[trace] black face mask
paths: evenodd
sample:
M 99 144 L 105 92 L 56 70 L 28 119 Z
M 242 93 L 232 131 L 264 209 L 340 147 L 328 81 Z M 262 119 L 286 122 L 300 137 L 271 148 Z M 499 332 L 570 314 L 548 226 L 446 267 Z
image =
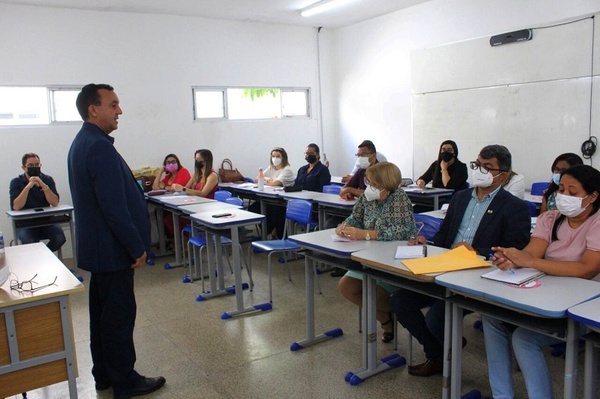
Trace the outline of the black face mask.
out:
M 305 158 L 305 160 L 309 163 L 315 163 L 317 160 L 317 156 L 315 155 L 307 155 Z
M 27 175 L 30 177 L 35 177 L 40 176 L 41 172 L 41 168 L 39 167 L 27 167 Z
M 195 167 L 199 169 L 202 169 L 204 166 L 204 162 L 202 161 L 195 161 Z
M 451 161 L 454 157 L 454 154 L 450 152 L 445 151 L 441 153 L 441 159 L 446 162 L 447 162 Z

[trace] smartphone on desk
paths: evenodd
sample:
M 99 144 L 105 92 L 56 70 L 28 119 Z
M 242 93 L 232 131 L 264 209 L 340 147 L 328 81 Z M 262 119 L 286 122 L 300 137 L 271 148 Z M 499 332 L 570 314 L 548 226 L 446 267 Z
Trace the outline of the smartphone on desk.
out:
M 217 214 L 211 216 L 214 218 L 219 218 L 232 216 L 232 214 L 230 213 L 220 213 L 222 214 Z

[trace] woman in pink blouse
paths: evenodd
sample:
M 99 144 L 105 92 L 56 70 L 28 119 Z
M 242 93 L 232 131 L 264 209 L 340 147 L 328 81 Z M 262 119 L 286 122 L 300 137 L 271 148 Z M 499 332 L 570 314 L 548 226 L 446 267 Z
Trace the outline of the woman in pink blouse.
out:
M 551 275 L 576 277 L 599 280 L 600 264 L 600 172 L 589 165 L 576 165 L 562 172 L 556 198 L 557 209 L 545 212 L 539 216 L 529 244 L 523 249 L 495 247 L 494 264 L 503 270 L 520 267 L 531 267 Z M 554 397 L 551 378 L 544 356 L 543 347 L 560 342 L 560 340 L 522 327 L 515 328 L 501 321 L 485 315 L 483 321 L 490 382 L 494 398 L 513 398 L 512 365 L 510 351 L 511 342 L 519 365 L 524 377 L 529 398 L 536 399 L 550 399 Z

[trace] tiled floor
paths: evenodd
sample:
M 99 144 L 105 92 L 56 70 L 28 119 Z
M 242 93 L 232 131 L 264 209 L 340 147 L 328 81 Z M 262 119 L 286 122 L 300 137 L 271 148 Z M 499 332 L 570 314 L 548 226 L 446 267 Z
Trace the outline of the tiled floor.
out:
M 344 330 L 343 336 L 297 352 L 290 352 L 290 343 L 305 336 L 304 262 L 300 260 L 291 263 L 293 281 L 289 282 L 283 266 L 276 263 L 274 281 L 274 306 L 273 311 L 222 321 L 219 314 L 236 308 L 233 295 L 196 303 L 195 298 L 200 291 L 200 283 L 182 284 L 183 269 L 164 270 L 164 262 L 173 259 L 161 258 L 152 266 L 146 266 L 136 273 L 136 290 L 138 309 L 135 337 L 138 358 L 136 369 L 147 376 L 164 375 L 167 380 L 165 387 L 147 398 L 366 398 L 380 399 L 393 398 L 441 398 L 442 376 L 423 378 L 409 376 L 405 367 L 394 369 L 368 379 L 359 386 L 351 386 L 344 381 L 345 372 L 358 368 L 361 358 L 357 308 L 343 299 L 336 289 L 337 279 L 324 274 L 319 277 L 324 294 L 316 296 L 317 332 L 339 326 Z M 72 296 L 72 305 L 79 373 L 77 382 L 79 398 L 112 398 L 111 390 L 96 393 L 90 370 L 87 293 Z M 471 328 L 477 316 L 470 315 L 465 318 L 465 335 L 469 342 L 465 350 L 463 376 L 464 393 L 474 388 L 490 395 L 482 332 Z M 268 301 L 268 286 L 265 255 L 253 255 L 255 292 L 244 292 L 245 302 L 260 303 Z M 66 382 L 27 393 L 29 398 L 69 398 Z M 556 397 L 562 397 L 562 375 L 563 359 L 547 356 L 555 379 Z M 518 398 L 526 398 L 521 373 L 515 372 Z M 400 330 L 399 354 L 406 355 L 407 333 Z M 381 358 L 394 352 L 391 344 L 380 344 L 379 351 Z M 415 340 L 413 352 L 416 363 L 424 360 L 421 348 Z M 579 394 L 582 392 L 583 356 L 580 356 Z M 234 279 L 229 274 L 225 278 L 230 282 Z M 85 283 L 89 276 L 84 271 Z

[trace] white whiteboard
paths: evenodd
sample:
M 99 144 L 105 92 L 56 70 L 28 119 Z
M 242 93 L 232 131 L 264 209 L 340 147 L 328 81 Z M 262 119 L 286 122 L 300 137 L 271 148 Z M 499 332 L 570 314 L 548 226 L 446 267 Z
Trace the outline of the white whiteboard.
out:
M 510 150 L 513 157 L 513 169 L 525 177 L 526 187 L 537 181 L 550 181 L 550 165 L 557 155 L 566 152 L 580 153 L 581 143 L 589 137 L 590 120 L 593 134 L 600 131 L 600 118 L 591 116 L 600 112 L 600 82 L 598 77 L 591 78 L 593 24 L 589 19 L 570 24 L 535 31 L 532 41 L 509 44 L 491 48 L 488 37 L 415 52 L 413 56 L 413 93 L 412 97 L 414 176 L 419 177 L 435 159 L 441 142 L 448 139 L 456 141 L 459 148 L 459 158 L 464 162 L 475 160 L 481 148 L 490 144 L 503 144 Z M 502 49 L 503 57 L 487 57 L 488 51 Z M 594 109 L 590 111 L 590 101 L 592 89 L 594 93 Z M 504 66 L 525 63 L 522 68 L 509 68 Z M 440 65 L 451 71 L 444 77 Z M 455 73 L 464 69 L 472 73 Z M 535 61 L 526 54 L 534 54 Z M 416 86 L 423 91 L 415 92 Z

